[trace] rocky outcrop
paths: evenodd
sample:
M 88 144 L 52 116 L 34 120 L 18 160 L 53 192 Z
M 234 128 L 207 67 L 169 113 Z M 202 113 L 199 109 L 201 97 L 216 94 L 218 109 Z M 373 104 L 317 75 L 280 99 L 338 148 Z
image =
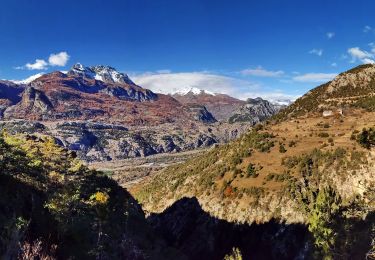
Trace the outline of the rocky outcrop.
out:
M 108 66 L 100 65 L 88 67 L 86 67 L 79 63 L 77 63 L 66 73 L 70 75 L 78 76 L 89 79 L 93 79 L 100 80 L 107 83 L 113 83 L 128 84 L 135 85 L 126 74 L 118 72 L 115 68 Z
M 110 86 L 112 87 L 107 87 L 100 90 L 99 92 L 104 93 L 117 98 L 127 100 L 136 100 L 140 102 L 149 101 L 157 99 L 157 94 L 153 93 L 151 90 L 137 91 L 137 89 L 133 88 L 124 88 L 120 86 Z
M 115 160 L 138 157 L 145 157 L 156 154 L 165 153 L 173 153 L 201 148 L 209 147 L 217 143 L 223 143 L 233 139 L 246 130 L 246 126 L 243 127 L 231 125 L 233 129 L 218 125 L 214 125 L 209 128 L 193 131 L 181 128 L 175 129 L 173 125 L 166 125 L 148 130 L 143 130 L 125 127 L 122 125 L 77 121 L 69 121 L 44 124 L 43 122 L 20 120 L 0 122 L 0 129 L 6 129 L 11 133 L 36 133 L 49 135 L 54 137 L 58 143 L 70 150 L 75 151 L 80 158 L 88 162 Z
M 9 81 L 6 81 L 0 80 L 0 104 L 5 105 L 12 105 L 18 103 L 21 99 L 21 94 L 24 90 L 24 85 L 19 85 Z
M 42 112 L 40 113 L 45 113 L 49 111 L 54 107 L 48 98 L 42 91 L 38 90 L 33 87 L 29 86 L 25 90 L 22 95 L 21 106 L 31 111 Z
M 229 119 L 229 123 L 240 122 L 248 122 L 253 125 L 262 121 L 274 115 L 278 112 L 278 109 L 273 106 L 270 102 L 259 97 L 254 99 L 248 99 L 246 104 L 241 107 L 236 111 L 234 113 Z
M 98 66 L 86 67 L 81 64 L 77 63 L 67 73 L 68 76 L 72 76 L 79 79 L 90 80 L 95 80 L 100 81 L 96 86 L 92 86 L 88 89 L 92 91 L 95 89 L 99 92 L 107 94 L 111 96 L 126 100 L 135 100 L 140 102 L 153 100 L 157 99 L 157 95 L 150 90 L 144 89 L 136 85 L 126 74 L 118 72 L 114 67 L 99 65 Z M 105 83 L 104 85 L 100 83 L 101 82 Z
M 195 120 L 206 123 L 212 123 L 217 122 L 217 121 L 211 113 L 207 110 L 205 106 L 199 105 L 190 105 L 189 108 L 190 112 L 192 112 Z

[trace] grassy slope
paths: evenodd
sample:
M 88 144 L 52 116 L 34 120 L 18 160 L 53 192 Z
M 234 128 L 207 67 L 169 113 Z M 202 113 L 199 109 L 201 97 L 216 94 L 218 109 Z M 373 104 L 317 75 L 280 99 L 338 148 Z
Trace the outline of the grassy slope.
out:
M 326 119 L 321 117 L 305 118 L 274 124 L 265 125 L 263 130 L 249 132 L 234 142 L 211 150 L 199 157 L 182 164 L 167 168 L 164 172 L 142 186 L 133 188 L 137 197 L 147 208 L 149 202 L 150 208 L 161 209 L 158 204 L 160 201 L 160 206 L 170 199 L 172 201 L 186 194 L 199 197 L 216 196 L 224 199 L 243 201 L 244 197 L 236 198 L 241 194 L 250 194 L 252 198 L 256 197 L 260 194 L 275 192 L 284 192 L 289 183 L 294 182 L 301 177 L 301 170 L 298 166 L 299 162 L 303 156 L 310 154 L 316 149 L 328 154 L 334 154 L 337 148 L 341 148 L 345 150 L 344 158 L 349 170 L 356 170 L 362 164 L 367 163 L 367 157 L 372 155 L 369 151 L 359 146 L 355 140 L 351 140 L 351 135 L 354 130 L 360 130 L 364 127 L 375 125 L 375 120 L 372 113 L 363 114 L 358 111 L 341 118 L 330 118 Z M 247 171 L 250 164 L 254 165 L 256 175 L 249 175 Z M 280 143 L 286 151 L 280 151 Z M 359 158 L 354 162 L 352 158 Z M 295 159 L 294 165 L 290 162 Z M 336 174 L 340 175 L 339 168 Z M 344 167 L 342 164 L 336 167 Z
M 343 73 L 335 80 L 322 85 L 310 91 L 276 116 L 272 121 L 244 135 L 234 142 L 211 150 L 205 154 L 179 165 L 168 168 L 156 176 L 135 187 L 131 191 L 148 211 L 161 211 L 183 196 L 197 197 L 203 208 L 211 214 L 230 221 L 241 222 L 266 222 L 274 218 L 288 222 L 302 222 L 309 226 L 317 250 L 312 252 L 318 258 L 357 258 L 356 254 L 364 249 L 373 255 L 375 251 L 375 237 L 371 230 L 375 230 L 375 172 L 374 167 L 375 155 L 373 150 L 362 147 L 358 142 L 358 134 L 365 127 L 374 127 L 375 87 L 373 65 L 364 65 Z M 339 108 L 344 108 L 344 114 L 324 119 L 320 114 L 328 108 L 334 111 Z

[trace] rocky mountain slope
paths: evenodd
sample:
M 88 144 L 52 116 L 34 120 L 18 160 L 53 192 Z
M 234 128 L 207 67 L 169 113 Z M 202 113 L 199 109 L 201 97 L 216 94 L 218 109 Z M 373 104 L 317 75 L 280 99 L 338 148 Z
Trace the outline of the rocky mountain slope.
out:
M 88 162 L 98 161 L 119 160 L 128 158 L 141 157 L 162 153 L 173 153 L 207 147 L 211 146 L 216 143 L 227 142 L 241 135 L 249 127 L 237 125 L 230 128 L 230 126 L 223 128 L 219 124 L 206 126 L 206 125 L 201 126 L 197 125 L 193 128 L 189 129 L 171 124 L 165 124 L 159 127 L 148 127 L 128 128 L 120 124 L 111 124 L 90 122 L 74 121 L 40 122 L 36 122 L 24 120 L 0 121 L 0 129 L 5 129 L 13 134 L 19 133 L 42 134 L 53 136 L 58 143 L 71 150 L 76 152 L 80 158 Z
M 0 80 L 0 115 L 1 119 L 3 117 L 3 113 L 6 108 L 19 102 L 20 102 L 21 98 L 20 96 L 23 91 L 24 91 L 24 87 L 23 85 L 19 85 L 9 81 L 4 81 Z
M 340 74 L 333 80 L 313 89 L 297 100 L 286 109 L 279 114 L 279 118 L 283 119 L 298 116 L 312 114 L 320 114 L 326 110 L 332 110 L 343 109 L 362 108 L 368 111 L 374 111 L 375 107 L 374 105 L 375 101 L 374 92 L 375 94 L 375 65 L 371 64 L 367 64 L 356 67 Z
M 135 84 L 128 76 L 108 66 L 98 66 L 86 67 L 81 64 L 76 64 L 66 73 L 54 72 L 38 77 L 27 84 L 18 84 L 8 81 L 0 81 L 0 115 L 2 119 L 0 123 L 1 128 L 5 128 L 14 133 L 37 133 L 50 135 L 57 139 L 59 143 L 76 152 L 81 159 L 88 161 L 114 160 L 151 155 L 158 153 L 169 153 L 211 146 L 216 143 L 223 143 L 235 138 L 251 127 L 251 124 L 241 123 L 231 125 L 225 122 L 219 122 L 212 113 L 216 112 L 215 108 L 225 111 L 230 107 L 235 107 L 243 102 L 225 95 L 215 94 L 216 98 L 206 102 L 200 102 L 209 94 L 201 93 L 196 97 L 203 95 L 197 101 L 187 102 L 179 101 L 168 95 L 156 94 Z
M 258 97 L 254 99 L 247 99 L 246 103 L 233 112 L 228 120 L 230 123 L 241 122 L 248 122 L 253 125 L 269 118 L 276 114 L 279 110 L 279 108 L 273 105 L 268 101 Z
M 191 90 L 171 95 L 181 103 L 187 105 L 192 105 L 197 104 L 205 106 L 209 112 L 211 112 L 218 121 L 231 123 L 238 122 L 245 122 L 253 125 L 274 115 L 281 109 L 287 106 L 274 104 L 261 98 L 251 99 L 244 101 L 234 98 L 224 94 L 211 93 L 206 91 L 195 88 L 192 88 Z
M 98 65 L 99 66 L 86 67 L 79 63 L 76 63 L 67 74 L 69 75 L 78 76 L 89 79 L 94 79 L 102 81 L 108 83 L 116 83 L 134 85 L 136 84 L 132 81 L 130 79 L 126 74 L 118 72 L 117 70 L 112 67 L 108 66 Z
M 171 95 L 181 103 L 186 105 L 193 104 L 199 104 L 205 106 L 213 115 L 216 119 L 223 122 L 227 121 L 234 111 L 238 109 L 241 105 L 245 104 L 245 102 L 229 96 L 224 94 L 216 94 L 208 92 L 203 90 L 197 89 L 192 89 L 185 93 L 179 93 Z
M 276 219 L 278 223 L 299 224 L 305 226 L 308 230 L 310 239 L 305 239 L 300 258 L 355 259 L 363 259 L 367 256 L 374 256 L 375 200 L 375 173 L 372 166 L 375 161 L 374 148 L 375 124 L 372 99 L 373 91 L 374 65 L 365 65 L 341 74 L 332 81 L 309 92 L 266 124 L 258 124 L 255 128 L 235 141 L 213 149 L 184 163 L 170 167 L 130 189 L 148 212 L 161 212 L 184 197 L 196 198 L 203 210 L 216 218 L 236 223 L 269 223 Z M 327 108 L 334 112 L 322 114 Z

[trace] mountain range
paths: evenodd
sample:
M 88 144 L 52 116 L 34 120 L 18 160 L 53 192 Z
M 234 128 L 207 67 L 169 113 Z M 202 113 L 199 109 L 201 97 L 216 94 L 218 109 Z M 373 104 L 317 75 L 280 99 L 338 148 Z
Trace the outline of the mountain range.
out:
M 78 63 L 65 73 L 57 71 L 39 76 L 29 81 L 18 82 L 0 81 L 0 107 L 1 127 L 5 128 L 14 133 L 21 132 L 48 134 L 54 136 L 59 143 L 70 149 L 77 151 L 80 158 L 89 161 L 112 160 L 143 156 L 167 152 L 176 152 L 210 146 L 216 143 L 222 143 L 237 137 L 256 123 L 270 117 L 278 111 L 273 105 L 264 100 L 258 99 L 257 108 L 249 109 L 249 103 L 223 94 L 216 94 L 196 89 L 191 89 L 185 93 L 170 95 L 155 93 L 136 84 L 125 74 L 120 72 L 109 66 L 102 65 L 87 67 Z M 228 120 L 235 115 L 242 120 Z M 110 136 L 107 131 L 113 132 Z

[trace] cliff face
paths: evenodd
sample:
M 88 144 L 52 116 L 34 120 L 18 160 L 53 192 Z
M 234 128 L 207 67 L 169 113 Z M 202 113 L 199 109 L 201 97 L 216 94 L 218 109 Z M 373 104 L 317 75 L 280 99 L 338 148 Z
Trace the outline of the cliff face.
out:
M 124 126 L 120 124 L 112 124 L 93 122 L 71 121 L 66 120 L 54 122 L 39 122 L 23 120 L 0 122 L 0 129 L 5 129 L 12 133 L 46 134 L 55 138 L 57 142 L 66 148 L 77 153 L 78 157 L 87 162 L 120 160 L 128 158 L 143 157 L 163 153 L 171 153 L 209 147 L 217 143 L 224 143 L 239 136 L 249 128 L 246 125 L 242 126 L 240 124 L 223 127 L 220 124 L 207 126 L 197 125 L 187 128 L 173 124 L 166 124 L 156 127 L 133 128 Z M 213 120 L 210 114 L 200 113 L 200 107 L 197 116 L 202 116 L 199 120 L 207 122 Z
M 264 100 L 261 98 L 257 98 L 255 99 L 248 99 L 245 104 L 235 111 L 233 113 L 229 120 L 230 123 L 239 122 L 247 122 L 254 125 L 271 117 L 277 113 L 279 109 L 273 105 L 268 101 Z

